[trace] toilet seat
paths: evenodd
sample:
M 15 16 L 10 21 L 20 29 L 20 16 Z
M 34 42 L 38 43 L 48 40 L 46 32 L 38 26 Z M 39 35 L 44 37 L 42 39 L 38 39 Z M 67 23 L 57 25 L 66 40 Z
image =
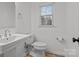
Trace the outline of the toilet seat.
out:
M 36 42 L 32 44 L 34 48 L 30 53 L 32 56 L 37 57 L 44 57 L 45 56 L 45 52 L 47 44 L 43 42 L 38 42 L 40 41 Z
M 36 42 L 32 45 L 36 46 L 40 46 L 38 47 L 42 46 L 46 46 L 46 43 L 42 42 Z
M 34 48 L 40 50 L 45 50 L 47 45 L 46 43 L 42 42 L 37 42 L 33 43 Z

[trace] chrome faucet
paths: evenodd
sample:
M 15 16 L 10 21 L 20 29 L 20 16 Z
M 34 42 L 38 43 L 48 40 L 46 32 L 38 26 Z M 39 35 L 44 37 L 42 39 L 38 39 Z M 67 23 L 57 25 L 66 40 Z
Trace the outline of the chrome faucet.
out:
M 8 35 L 11 36 L 10 30 L 8 29 L 6 29 L 5 32 L 4 36 L 7 37 Z
M 0 34 L 0 38 L 2 41 L 2 36 L 4 35 Z

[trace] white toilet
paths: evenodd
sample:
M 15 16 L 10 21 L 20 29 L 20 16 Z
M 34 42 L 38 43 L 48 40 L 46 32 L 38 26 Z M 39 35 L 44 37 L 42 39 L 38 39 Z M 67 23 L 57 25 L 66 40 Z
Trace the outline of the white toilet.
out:
M 35 42 L 32 44 L 34 48 L 33 49 L 30 53 L 32 56 L 37 57 L 44 57 L 45 56 L 45 52 L 47 44 L 43 42 L 37 42 L 39 41 Z

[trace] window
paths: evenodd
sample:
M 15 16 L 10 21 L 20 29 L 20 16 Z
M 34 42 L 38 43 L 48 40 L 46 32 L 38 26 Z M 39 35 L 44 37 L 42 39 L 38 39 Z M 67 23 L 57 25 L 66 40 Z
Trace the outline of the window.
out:
M 53 25 L 53 20 L 52 22 L 53 18 L 53 5 L 51 4 L 49 5 L 47 5 L 41 6 L 41 25 Z

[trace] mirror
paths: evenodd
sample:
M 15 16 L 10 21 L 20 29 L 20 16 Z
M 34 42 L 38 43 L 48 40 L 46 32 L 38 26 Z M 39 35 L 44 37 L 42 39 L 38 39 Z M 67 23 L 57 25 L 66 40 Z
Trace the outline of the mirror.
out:
M 14 28 L 15 26 L 15 3 L 13 2 L 0 2 L 0 29 L 7 27 L 8 28 Z

